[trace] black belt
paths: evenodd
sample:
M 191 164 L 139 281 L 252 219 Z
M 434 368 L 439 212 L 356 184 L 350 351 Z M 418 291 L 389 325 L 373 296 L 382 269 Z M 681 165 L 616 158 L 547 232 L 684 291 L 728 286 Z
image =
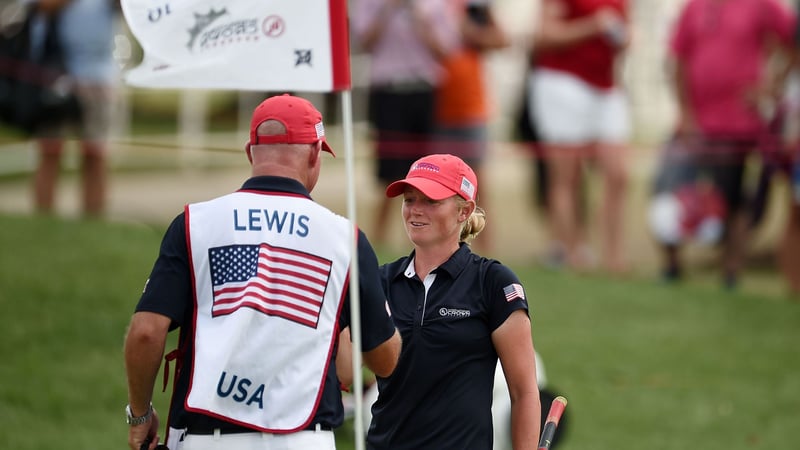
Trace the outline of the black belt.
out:
M 222 428 L 211 428 L 188 426 L 185 434 L 198 435 L 214 435 L 216 430 L 219 430 L 221 435 L 231 434 L 254 433 L 259 433 L 262 431 L 242 427 Z M 317 430 L 317 425 L 319 425 L 319 431 L 332 431 L 333 429 L 330 425 L 322 424 L 313 424 L 302 431 L 313 431 Z

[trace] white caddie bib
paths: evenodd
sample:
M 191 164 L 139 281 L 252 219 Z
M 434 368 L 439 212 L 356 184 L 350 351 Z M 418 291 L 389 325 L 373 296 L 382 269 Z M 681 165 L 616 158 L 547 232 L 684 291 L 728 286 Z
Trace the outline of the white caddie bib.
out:
M 338 315 L 346 287 L 350 260 L 349 235 L 355 230 L 348 220 L 304 197 L 243 191 L 186 207 L 187 230 L 195 289 L 194 352 L 186 409 L 270 432 L 289 432 L 304 429 L 311 421 L 317 408 L 334 345 Z

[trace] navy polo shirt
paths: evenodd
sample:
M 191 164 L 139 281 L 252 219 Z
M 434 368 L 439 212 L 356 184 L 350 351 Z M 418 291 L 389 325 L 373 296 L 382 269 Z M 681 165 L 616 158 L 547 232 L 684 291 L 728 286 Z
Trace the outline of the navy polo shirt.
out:
M 171 427 L 205 430 L 219 428 L 225 431 L 243 431 L 242 427 L 204 415 L 185 411 L 184 405 L 188 390 L 192 354 L 193 318 L 194 303 L 191 276 L 191 266 L 188 255 L 185 216 L 182 212 L 173 221 L 166 232 L 161 244 L 160 252 L 136 309 L 165 315 L 172 320 L 171 330 L 180 327 L 181 359 L 183 368 L 176 382 L 169 415 Z M 358 250 L 361 309 L 362 351 L 370 351 L 391 337 L 395 329 L 391 319 L 387 314 L 385 298 L 379 278 L 377 257 L 363 232 L 359 230 L 357 245 Z M 319 405 L 312 422 L 328 428 L 338 428 L 343 422 L 344 414 L 339 383 L 336 374 L 335 351 L 332 356 Z M 263 176 L 250 178 L 240 189 L 268 192 L 299 194 L 310 198 L 310 194 L 301 183 L 295 180 L 281 177 Z M 340 330 L 350 324 L 350 297 L 348 288 L 339 320 Z
M 409 266 L 414 254 L 381 267 L 382 280 L 387 293 L 393 319 L 403 338 L 403 345 L 398 366 L 390 377 L 378 379 L 380 395 L 372 410 L 372 419 L 367 440 L 369 449 L 492 449 L 492 427 L 491 408 L 494 374 L 498 358 L 490 336 L 515 310 L 528 308 L 518 277 L 508 268 L 499 262 L 473 254 L 465 243 L 449 260 L 433 271 L 435 278 L 426 295 L 424 284 Z

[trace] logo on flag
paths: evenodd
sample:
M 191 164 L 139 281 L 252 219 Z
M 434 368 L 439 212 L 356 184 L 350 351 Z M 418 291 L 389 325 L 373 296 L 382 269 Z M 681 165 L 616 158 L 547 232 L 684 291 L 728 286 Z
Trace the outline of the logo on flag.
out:
M 526 299 L 524 294 L 523 287 L 517 283 L 513 283 L 503 288 L 504 294 L 507 302 L 511 301 L 518 298 L 524 300 Z
M 223 8 L 217 12 L 212 7 L 207 14 L 194 13 L 195 24 L 192 28 L 188 30 L 190 37 L 186 47 L 190 50 L 192 50 L 196 39 L 215 21 L 220 17 L 228 13 L 226 9 Z
M 213 248 L 209 249 L 210 268 L 214 298 L 211 317 L 216 317 L 231 314 L 243 307 L 250 308 L 270 316 L 280 317 L 313 328 L 317 326 L 332 265 L 331 261 L 314 255 L 288 248 L 276 247 L 264 243 L 259 245 L 233 245 Z
M 126 72 L 125 81 L 136 86 L 154 88 L 249 90 L 258 91 L 293 91 L 326 92 L 350 88 L 349 26 L 346 0 L 319 1 L 315 0 L 194 0 L 181 2 L 145 0 L 121 0 L 120 5 L 129 29 L 143 51 L 141 65 Z
M 303 50 L 297 49 L 294 50 L 295 54 L 295 67 L 302 65 L 312 66 L 312 50 L 308 50 L 304 49 Z
M 270 15 L 263 20 L 262 26 L 262 30 L 266 37 L 278 37 L 283 34 L 286 27 L 285 23 L 281 17 L 277 15 Z

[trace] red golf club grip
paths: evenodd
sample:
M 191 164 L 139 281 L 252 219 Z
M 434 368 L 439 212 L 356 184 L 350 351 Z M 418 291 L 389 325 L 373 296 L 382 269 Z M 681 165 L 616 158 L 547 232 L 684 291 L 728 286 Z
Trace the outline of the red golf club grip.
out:
M 562 396 L 558 396 L 552 402 L 544 425 L 543 427 L 538 446 L 538 450 L 549 450 L 553 440 L 557 426 L 567 404 L 567 400 Z

